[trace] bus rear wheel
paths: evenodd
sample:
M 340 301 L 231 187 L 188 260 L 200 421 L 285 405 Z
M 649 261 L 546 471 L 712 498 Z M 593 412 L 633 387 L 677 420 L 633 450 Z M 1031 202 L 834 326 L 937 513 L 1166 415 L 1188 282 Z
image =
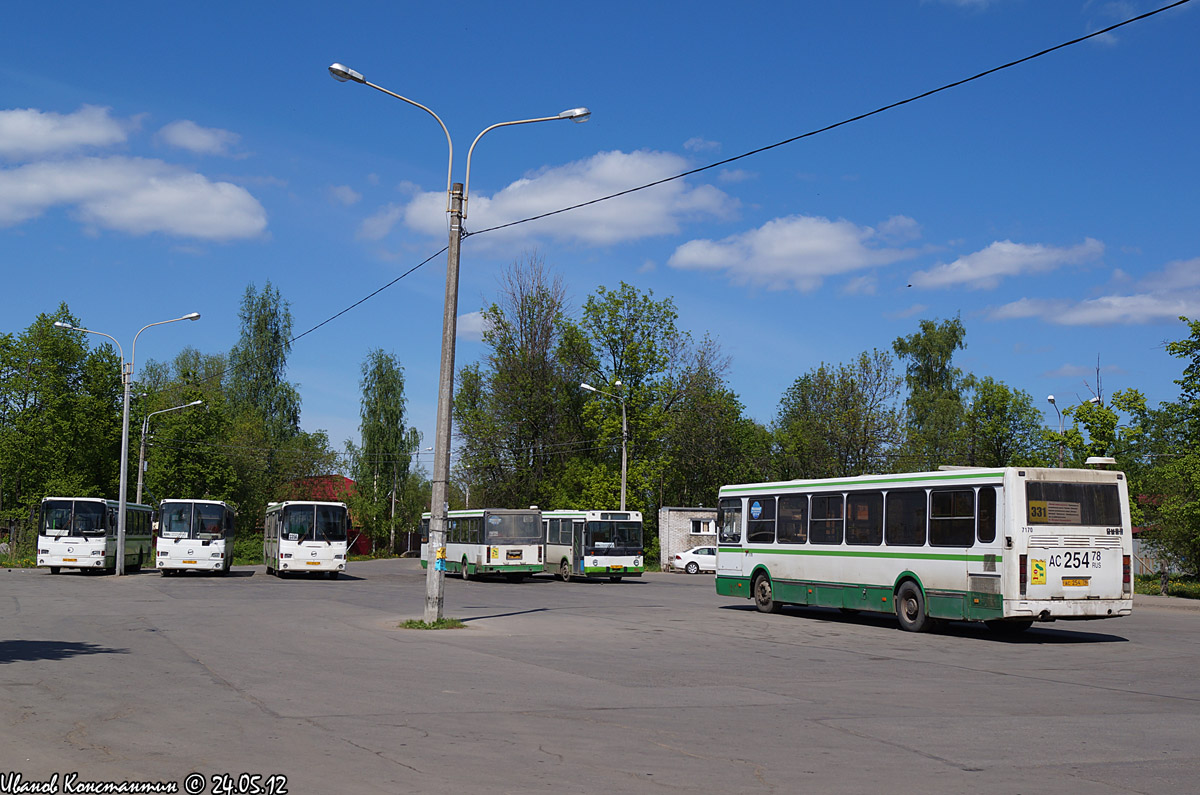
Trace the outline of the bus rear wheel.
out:
M 466 558 L 464 558 L 461 563 L 461 578 L 465 581 L 471 580 L 471 575 L 468 566 L 468 562 Z
M 55 575 L 60 573 L 61 568 L 57 566 L 49 567 L 50 574 Z
M 933 620 L 926 615 L 925 601 L 920 588 L 911 580 L 903 583 L 898 590 L 896 598 L 896 612 L 901 628 L 910 632 L 926 632 L 933 628 Z
M 756 608 L 763 613 L 780 613 L 782 605 L 774 600 L 770 579 L 764 574 L 759 574 L 753 579 L 752 592 Z
M 565 582 L 569 582 L 571 579 L 571 570 L 569 562 L 564 558 L 560 563 L 558 574 L 559 579 Z

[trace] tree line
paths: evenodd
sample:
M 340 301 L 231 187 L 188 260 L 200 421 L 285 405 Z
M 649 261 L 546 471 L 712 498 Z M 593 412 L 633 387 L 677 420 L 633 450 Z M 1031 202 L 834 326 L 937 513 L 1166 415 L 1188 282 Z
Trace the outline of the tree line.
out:
M 843 363 L 822 363 L 794 378 L 767 424 L 753 419 L 726 380 L 730 362 L 713 337 L 680 330 L 674 303 L 628 284 L 596 288 L 575 316 L 568 308 L 564 281 L 535 253 L 515 262 L 501 274 L 495 302 L 483 309 L 485 355 L 457 372 L 453 410 L 456 436 L 450 505 L 614 509 L 620 505 L 622 446 L 627 454 L 626 505 L 644 514 L 650 543 L 659 506 L 715 506 L 721 484 L 935 469 L 939 466 L 1082 466 L 1089 456 L 1111 456 L 1129 477 L 1135 522 L 1175 565 L 1196 573 L 1200 552 L 1200 321 L 1183 320 L 1190 336 L 1165 347 L 1184 363 L 1179 398 L 1152 409 L 1134 388 L 1103 396 L 1098 379 L 1093 399 L 1062 410 L 1062 432 L 1049 427 L 1031 395 L 985 375 L 962 372 L 953 357 L 967 345 L 962 319 L 921 320 L 913 332 Z M 362 360 L 360 437 L 335 450 L 325 432 L 300 429 L 300 392 L 285 376 L 293 329 L 289 304 L 269 282 L 261 291 L 248 285 L 240 307 L 240 338 L 230 351 L 208 355 L 187 347 L 170 362 L 147 362 L 136 376 L 131 423 L 131 468 L 137 466 L 140 424 L 146 416 L 201 399 L 203 406 L 153 415 L 144 502 L 170 497 L 216 498 L 237 504 L 240 527 L 257 529 L 268 501 L 329 495 L 317 477 L 343 472 L 357 483 L 348 500 L 357 526 L 380 550 L 407 551 L 421 512 L 428 509 L 429 482 L 413 461 L 422 437 L 408 424 L 403 364 L 393 354 L 374 348 Z M 23 333 L 0 335 L 0 522 L 23 519 L 44 495 L 115 496 L 118 488 L 121 411 L 121 362 L 110 344 L 90 347 L 83 332 L 54 328 L 54 321 L 79 324 L 66 305 L 38 317 Z

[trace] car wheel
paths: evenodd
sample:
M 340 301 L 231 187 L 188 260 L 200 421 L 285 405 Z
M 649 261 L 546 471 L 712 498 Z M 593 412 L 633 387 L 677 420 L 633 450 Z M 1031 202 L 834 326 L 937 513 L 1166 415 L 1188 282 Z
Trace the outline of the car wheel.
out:
M 692 561 L 687 563 L 685 570 L 688 574 L 695 574 L 699 572 L 699 565 L 694 561 Z

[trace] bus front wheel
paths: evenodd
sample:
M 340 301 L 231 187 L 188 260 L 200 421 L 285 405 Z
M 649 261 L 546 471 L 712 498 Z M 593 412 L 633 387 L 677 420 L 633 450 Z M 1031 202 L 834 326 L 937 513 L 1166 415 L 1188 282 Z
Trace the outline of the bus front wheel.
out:
M 565 582 L 569 582 L 571 579 L 571 570 L 569 562 L 564 558 L 560 563 L 558 575 L 559 579 Z
M 896 598 L 896 610 L 901 629 L 912 632 L 927 632 L 933 627 L 933 621 L 926 615 L 925 601 L 920 588 L 913 581 L 906 581 L 899 588 Z
M 60 574 L 60 567 L 54 566 L 49 567 L 50 574 L 55 575 Z
M 461 566 L 461 578 L 465 581 L 471 580 L 471 576 L 468 567 L 468 562 L 466 558 L 463 558 Z
M 782 605 L 774 600 L 770 579 L 764 574 L 760 574 L 755 577 L 752 586 L 752 592 L 756 608 L 763 613 L 780 613 Z

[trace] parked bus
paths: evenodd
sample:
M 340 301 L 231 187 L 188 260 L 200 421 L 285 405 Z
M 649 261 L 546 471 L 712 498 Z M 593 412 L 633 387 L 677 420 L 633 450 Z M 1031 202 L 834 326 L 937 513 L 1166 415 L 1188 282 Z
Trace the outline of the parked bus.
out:
M 1133 603 L 1130 570 L 1132 544 L 1127 482 L 1120 471 L 1031 468 L 962 468 L 931 472 L 724 486 L 719 493 L 716 591 L 721 595 L 751 598 L 761 612 L 777 612 L 784 603 L 894 613 L 905 631 L 927 631 L 939 620 L 983 621 L 999 631 L 1020 632 L 1036 621 L 1107 618 L 1130 615 Z
M 232 564 L 235 535 L 234 508 L 225 502 L 209 500 L 165 499 L 160 503 L 158 536 L 155 562 L 164 577 L 189 569 L 214 572 L 222 576 L 228 573 Z
M 519 581 L 530 574 L 542 572 L 544 566 L 541 513 L 535 506 L 528 509 L 487 509 L 450 511 L 447 518 L 446 549 L 446 572 L 458 572 L 464 580 L 484 575 L 502 574 L 512 581 Z M 424 513 L 421 526 L 422 536 L 421 559 L 423 569 L 428 566 L 428 544 L 430 513 Z
M 545 550 L 545 569 L 565 581 L 578 577 L 606 577 L 615 582 L 627 576 L 641 576 L 644 570 L 643 555 L 642 515 L 636 511 L 584 511 L 559 510 L 542 512 Z
M 285 501 L 269 504 L 266 511 L 263 552 L 267 573 L 281 576 L 296 572 L 324 572 L 333 580 L 346 569 L 348 513 L 347 505 L 339 502 L 303 501 Z
M 50 568 L 50 574 L 57 574 L 63 568 L 77 568 L 87 571 L 103 570 L 111 573 L 116 570 L 117 556 L 119 501 L 86 497 L 46 497 L 41 501 L 37 525 L 37 566 Z M 127 503 L 124 559 L 126 570 L 136 571 L 152 560 L 152 509 L 147 505 Z

